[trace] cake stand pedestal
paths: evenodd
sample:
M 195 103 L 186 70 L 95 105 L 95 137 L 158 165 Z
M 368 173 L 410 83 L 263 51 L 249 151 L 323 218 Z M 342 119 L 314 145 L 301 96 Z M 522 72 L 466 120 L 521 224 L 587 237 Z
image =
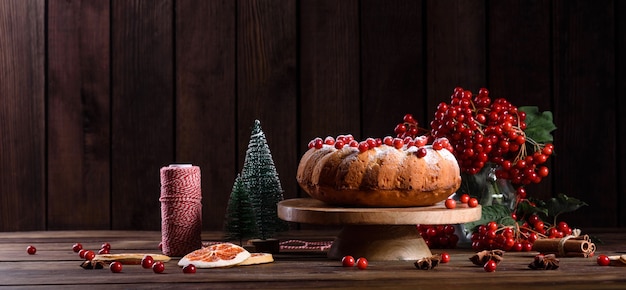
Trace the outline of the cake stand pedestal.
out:
M 328 253 L 328 257 L 332 259 L 340 259 L 347 255 L 357 257 L 365 257 L 369 260 L 416 260 L 433 255 L 417 229 L 416 224 L 440 225 L 447 224 L 456 224 L 474 221 L 481 218 L 481 207 L 470 208 L 465 204 L 457 204 L 456 209 L 446 209 L 442 202 L 432 206 L 422 207 L 390 208 L 364 208 L 331 206 L 313 198 L 296 198 L 282 201 L 278 203 L 278 217 L 286 221 L 326 225 L 344 225 L 342 229 L 334 241 Z

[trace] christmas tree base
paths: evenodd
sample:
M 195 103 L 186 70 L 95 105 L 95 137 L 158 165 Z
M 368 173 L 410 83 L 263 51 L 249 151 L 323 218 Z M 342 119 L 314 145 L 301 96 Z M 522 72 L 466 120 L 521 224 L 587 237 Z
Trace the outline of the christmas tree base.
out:
M 254 246 L 254 252 L 276 254 L 280 252 L 280 241 L 277 239 L 271 238 L 269 239 L 256 239 L 248 240 L 250 241 L 248 242 Z

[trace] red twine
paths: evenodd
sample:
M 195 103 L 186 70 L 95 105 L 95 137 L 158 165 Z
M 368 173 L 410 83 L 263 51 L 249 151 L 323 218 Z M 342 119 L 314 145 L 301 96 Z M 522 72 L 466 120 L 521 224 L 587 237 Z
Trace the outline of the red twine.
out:
M 201 236 L 202 227 L 201 182 L 200 168 L 196 166 L 186 165 L 171 165 L 160 169 L 161 188 L 161 193 L 160 197 L 162 224 L 161 228 L 162 232 L 162 250 L 165 255 L 172 256 L 183 256 L 193 251 L 202 247 Z

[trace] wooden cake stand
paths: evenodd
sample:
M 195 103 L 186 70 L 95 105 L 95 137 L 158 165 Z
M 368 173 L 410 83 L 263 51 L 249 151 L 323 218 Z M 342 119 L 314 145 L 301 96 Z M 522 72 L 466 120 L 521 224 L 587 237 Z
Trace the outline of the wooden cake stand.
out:
M 447 224 L 456 224 L 474 221 L 481 218 L 481 207 L 470 208 L 465 204 L 457 204 L 456 209 L 446 209 L 442 202 L 433 206 L 421 207 L 393 208 L 360 208 L 331 206 L 313 198 L 296 198 L 282 201 L 278 203 L 278 217 L 286 221 L 326 225 L 344 225 L 342 229 L 334 241 L 328 253 L 328 257 L 332 259 L 340 259 L 349 254 L 356 258 L 365 257 L 369 260 L 416 260 L 433 255 L 417 229 L 416 224 L 440 225 Z

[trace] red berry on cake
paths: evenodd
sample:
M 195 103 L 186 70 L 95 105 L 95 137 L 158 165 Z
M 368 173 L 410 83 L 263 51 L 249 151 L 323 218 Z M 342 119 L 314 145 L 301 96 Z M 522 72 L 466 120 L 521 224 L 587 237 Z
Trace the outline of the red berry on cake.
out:
M 439 141 L 435 141 L 434 143 L 433 141 L 432 148 L 435 150 L 441 150 L 443 149 L 443 145 Z
M 390 146 L 393 146 L 393 142 L 394 138 L 390 136 L 387 136 L 383 138 L 383 144 Z
M 422 147 L 426 145 L 428 141 L 428 137 L 424 136 L 419 136 L 415 138 L 414 141 L 415 146 L 420 147 Z
M 322 150 L 310 149 L 301 157 L 296 177 L 299 184 L 310 196 L 330 204 L 388 207 L 419 206 L 430 206 L 443 201 L 458 189 L 461 181 L 459 164 L 453 154 L 443 149 L 450 146 L 448 139 L 442 138 L 404 136 L 379 138 L 368 138 L 360 142 L 346 136 L 337 136 L 333 147 L 326 143 Z M 432 178 L 411 178 L 411 176 L 435 176 Z M 364 190 L 368 193 L 366 197 L 358 197 Z M 434 140 L 434 145 L 429 147 L 427 143 Z M 315 144 L 320 144 L 322 140 L 318 138 Z M 440 149 L 436 151 L 437 143 Z M 399 184 L 396 180 L 403 180 Z M 350 147 L 345 149 L 347 143 Z
M 393 145 L 396 149 L 400 149 L 404 146 L 404 142 L 403 140 L 399 138 L 395 138 L 393 141 Z
M 358 150 L 361 152 L 366 152 L 370 148 L 368 143 L 367 141 L 363 141 L 358 144 Z
M 343 148 L 345 144 L 344 143 L 342 140 L 338 140 L 334 143 L 334 147 L 339 150 Z

